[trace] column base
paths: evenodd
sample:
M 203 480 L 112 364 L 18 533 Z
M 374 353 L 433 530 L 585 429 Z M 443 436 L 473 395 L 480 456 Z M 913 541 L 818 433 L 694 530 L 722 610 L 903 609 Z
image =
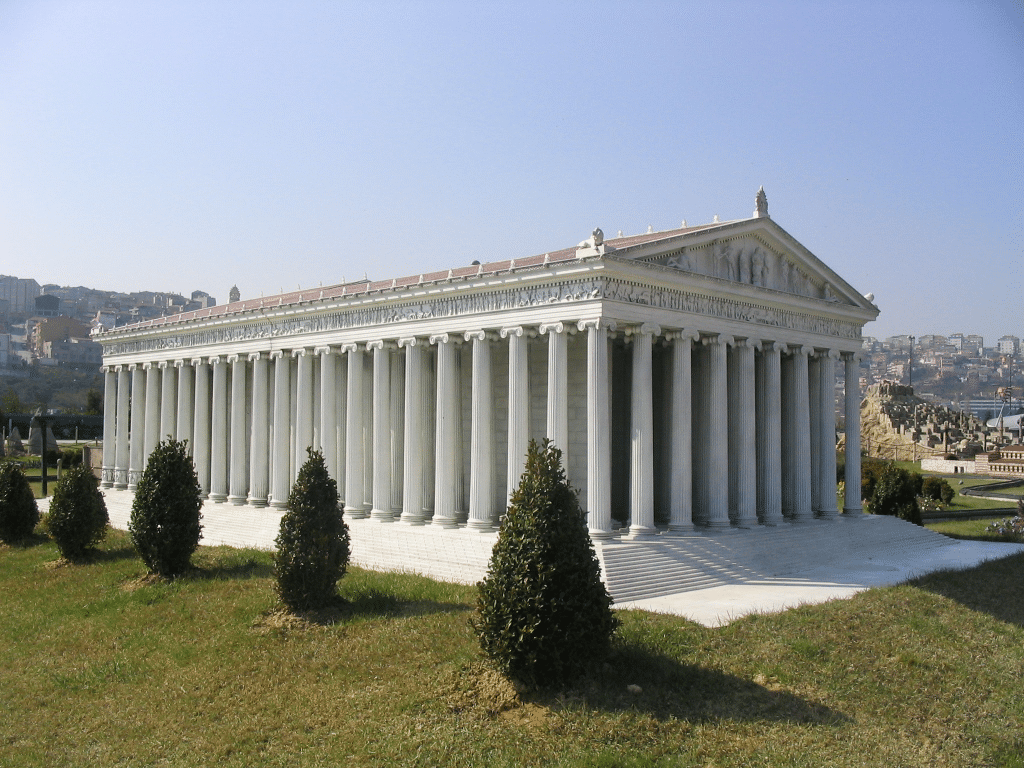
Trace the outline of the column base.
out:
M 351 519 L 365 519 L 370 517 L 365 508 L 350 508 L 346 507 L 343 514 Z
M 431 523 L 432 525 L 448 529 L 458 528 L 458 520 L 453 517 L 445 517 L 435 514 Z
M 278 500 L 274 499 L 269 502 L 269 506 L 275 509 L 287 509 L 287 500 Z
M 245 496 L 228 495 L 227 500 L 228 503 L 234 506 L 242 506 L 246 504 L 247 500 Z
M 228 495 L 221 493 L 212 493 L 208 495 L 208 500 L 214 503 L 225 503 L 228 499 Z
M 867 516 L 862 507 L 845 507 L 842 513 L 842 517 L 846 519 L 862 519 Z
M 695 526 L 692 524 L 672 524 L 670 523 L 668 527 L 668 532 L 671 534 L 681 534 L 690 533 L 695 530 Z
M 614 539 L 615 533 L 609 530 L 603 530 L 589 529 L 589 535 L 592 540 L 598 540 L 605 541 Z
M 467 529 L 483 532 L 491 532 L 496 529 L 493 522 L 486 520 L 469 520 L 467 524 Z
M 412 514 L 407 515 L 403 513 L 399 519 L 398 522 L 405 525 L 414 526 L 422 526 L 427 524 L 428 520 L 425 516 Z
M 394 517 L 391 511 L 372 509 L 369 516 L 373 520 L 385 523 L 390 523 L 394 522 Z
M 258 508 L 266 508 L 268 505 L 268 500 L 265 498 L 257 498 L 249 497 L 246 501 L 247 505 Z
M 815 513 L 815 517 L 818 519 L 827 520 L 831 520 L 836 518 L 839 516 L 839 512 L 836 508 L 832 510 L 817 510 Z
M 658 533 L 657 528 L 645 526 L 630 526 L 627 533 L 622 537 L 627 540 L 648 539 L 655 537 Z

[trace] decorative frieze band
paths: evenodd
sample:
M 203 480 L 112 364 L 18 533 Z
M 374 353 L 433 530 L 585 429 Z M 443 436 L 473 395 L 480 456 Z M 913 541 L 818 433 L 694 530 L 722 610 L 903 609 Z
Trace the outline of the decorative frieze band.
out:
M 214 328 L 134 341 L 103 342 L 105 355 L 119 355 L 317 333 L 425 319 L 467 316 L 561 303 L 611 301 L 642 305 L 660 309 L 847 339 L 860 339 L 860 325 L 718 297 L 710 297 L 678 289 L 662 288 L 612 279 L 599 278 L 550 285 L 515 288 L 476 295 L 439 298 L 432 301 L 364 308 L 320 314 L 300 319 L 254 321 L 229 328 Z

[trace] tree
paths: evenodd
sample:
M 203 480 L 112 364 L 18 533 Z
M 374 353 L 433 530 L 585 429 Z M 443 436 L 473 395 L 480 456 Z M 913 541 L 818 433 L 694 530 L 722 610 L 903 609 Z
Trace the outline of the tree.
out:
M 39 520 L 38 508 L 27 477 L 20 463 L 14 462 L 2 462 L 0 466 L 0 541 L 13 542 L 28 538 L 32 533 Z
M 308 448 L 308 459 L 302 467 L 288 497 L 288 509 L 282 517 L 279 534 L 276 540 L 275 569 L 277 591 L 283 603 L 292 611 L 321 609 L 338 600 L 337 582 L 346 572 L 350 554 L 349 532 L 340 507 L 336 481 L 330 477 L 322 453 Z
M 90 388 L 86 394 L 86 398 L 85 415 L 102 415 L 104 406 L 102 393 L 94 388 Z
M 47 531 L 54 540 L 62 556 L 69 560 L 81 559 L 88 549 L 99 543 L 105 535 L 109 519 L 103 496 L 99 489 L 98 481 L 87 467 L 78 465 L 64 471 L 55 487 L 49 510 L 44 521 Z
M 150 456 L 137 487 L 129 523 L 129 530 L 136 549 L 151 572 L 170 578 L 184 573 L 189 567 L 191 555 L 197 547 L 201 533 L 201 489 L 193 462 L 187 454 L 185 442 L 168 439 L 159 443 Z
M 870 503 L 870 509 L 873 514 L 895 516 L 918 525 L 923 524 L 916 496 L 915 483 L 910 473 L 891 462 L 878 477 Z
M 611 598 L 607 593 L 586 524 L 585 516 L 561 466 L 561 452 L 547 440 L 540 446 L 531 440 L 524 473 L 513 495 L 492 553 L 486 578 L 478 584 L 477 608 L 471 621 L 482 648 L 504 674 L 529 685 L 548 687 L 563 686 L 582 676 L 591 665 L 602 662 L 610 652 L 611 639 L 618 623 L 611 609 Z

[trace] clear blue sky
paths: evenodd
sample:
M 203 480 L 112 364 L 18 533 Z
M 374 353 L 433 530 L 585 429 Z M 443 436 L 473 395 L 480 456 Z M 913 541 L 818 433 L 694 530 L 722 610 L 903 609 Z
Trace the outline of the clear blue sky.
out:
M 1003 332 L 1024 337 L 1024 3 L 996 0 L 905 2 L 536 2 L 186 2 L 4 0 L 0 5 L 0 273 L 111 290 L 207 291 L 223 302 L 236 282 L 244 298 L 361 277 L 383 278 L 487 260 L 531 255 L 575 244 L 600 225 L 608 235 L 750 216 L 758 187 L 764 184 L 773 218 L 862 293 L 873 292 L 882 313 L 865 334 L 980 332 L 990 344 Z

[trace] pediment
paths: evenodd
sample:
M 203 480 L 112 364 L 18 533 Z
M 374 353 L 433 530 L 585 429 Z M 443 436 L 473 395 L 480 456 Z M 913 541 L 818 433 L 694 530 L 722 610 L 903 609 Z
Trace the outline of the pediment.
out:
M 819 259 L 767 217 L 727 223 L 695 232 L 665 233 L 667 237 L 616 250 L 615 256 L 676 269 L 683 273 L 692 273 L 833 303 L 868 309 L 873 305 Z

